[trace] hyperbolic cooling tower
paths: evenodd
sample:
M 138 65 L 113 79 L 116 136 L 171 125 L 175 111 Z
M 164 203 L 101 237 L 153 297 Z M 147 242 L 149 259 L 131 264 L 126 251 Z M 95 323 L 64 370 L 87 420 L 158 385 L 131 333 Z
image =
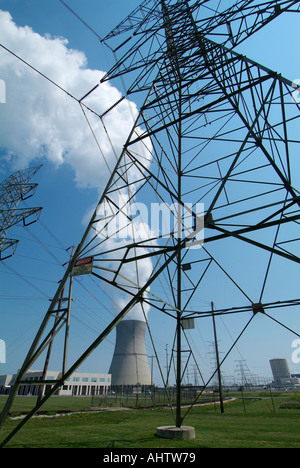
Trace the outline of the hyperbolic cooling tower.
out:
M 290 371 L 287 360 L 283 359 L 276 358 L 271 360 L 270 359 L 270 363 L 273 375 L 274 381 L 275 384 L 279 384 L 279 385 L 285 380 L 289 380 L 291 377 Z
M 109 372 L 112 376 L 111 384 L 114 386 L 119 385 L 151 385 L 151 375 L 148 361 L 146 353 L 145 340 L 146 323 L 144 321 L 136 320 L 123 320 L 116 326 L 116 341 L 114 353 Z

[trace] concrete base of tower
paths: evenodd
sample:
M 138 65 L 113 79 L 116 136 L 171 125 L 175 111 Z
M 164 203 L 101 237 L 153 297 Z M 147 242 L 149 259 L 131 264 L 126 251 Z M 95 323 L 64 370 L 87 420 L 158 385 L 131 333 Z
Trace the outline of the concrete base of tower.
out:
M 194 439 L 195 437 L 195 430 L 193 427 L 189 426 L 181 426 L 180 428 L 175 426 L 163 426 L 157 428 L 156 435 L 158 437 L 168 439 L 175 439 L 179 440 L 188 439 Z

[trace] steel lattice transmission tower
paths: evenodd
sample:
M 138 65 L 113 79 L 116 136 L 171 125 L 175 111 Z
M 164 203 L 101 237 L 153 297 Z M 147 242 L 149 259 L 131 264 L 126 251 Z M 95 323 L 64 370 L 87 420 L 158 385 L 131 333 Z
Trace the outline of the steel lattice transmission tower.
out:
M 33 196 L 36 192 L 37 184 L 29 183 L 41 166 L 15 172 L 14 174 L 10 175 L 7 179 L 0 183 L 0 261 L 3 260 L 3 252 L 9 249 L 13 252 L 5 257 L 10 256 L 14 253 L 19 241 L 15 239 L 10 239 L 6 237 L 9 229 L 13 226 L 22 222 L 25 227 L 31 224 L 38 220 L 41 212 L 42 208 L 18 208 L 19 203 Z
M 78 102 L 88 117 L 96 114 L 86 104 L 85 98 L 106 80 L 121 85 L 124 93 L 115 104 L 98 118 L 102 124 L 110 117 L 110 111 L 130 100 L 137 103 L 139 112 L 133 112 L 134 124 L 121 153 L 116 156 L 116 163 L 84 234 L 73 256 L 20 371 L 2 414 L 2 424 L 25 374 L 46 347 L 49 341 L 65 324 L 71 307 L 57 308 L 61 291 L 69 284 L 69 306 L 75 276 L 82 274 L 81 282 L 91 277 L 112 292 L 122 294 L 122 304 L 115 318 L 104 327 L 95 340 L 64 372 L 60 381 L 50 382 L 52 388 L 3 444 L 24 424 L 105 339 L 123 318 L 133 311 L 143 312 L 146 321 L 149 309 L 170 318 L 175 323 L 177 401 L 174 416 L 176 426 L 180 428 L 187 414 L 182 414 L 180 389 L 184 371 L 182 364 L 186 320 L 212 316 L 212 311 L 200 304 L 209 282 L 220 289 L 220 274 L 238 292 L 237 298 L 229 296 L 222 307 L 216 308 L 214 316 L 245 312 L 247 321 L 234 345 L 258 315 L 268 316 L 268 309 L 300 305 L 297 289 L 295 297 L 278 286 L 271 299 L 267 286 L 273 267 L 284 264 L 285 277 L 294 279 L 295 267 L 299 265 L 299 173 L 297 162 L 299 151 L 299 104 L 293 100 L 294 86 L 290 80 L 234 50 L 257 32 L 286 12 L 299 13 L 300 2 L 291 0 L 264 1 L 242 0 L 228 3 L 211 0 L 146 0 L 101 41 L 113 51 L 116 62 L 99 84 Z M 246 292 L 247 276 L 254 269 L 257 288 Z M 246 274 L 243 283 L 228 268 L 228 256 L 232 267 L 242 262 L 237 274 Z M 237 250 L 250 249 L 251 255 L 236 261 Z M 157 212 L 163 213 L 161 223 L 155 224 Z M 50 329 L 55 310 L 56 320 Z

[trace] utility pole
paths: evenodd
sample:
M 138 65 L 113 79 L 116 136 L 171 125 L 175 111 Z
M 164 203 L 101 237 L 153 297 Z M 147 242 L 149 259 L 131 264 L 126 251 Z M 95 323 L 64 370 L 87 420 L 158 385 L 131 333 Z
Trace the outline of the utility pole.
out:
M 64 298 L 65 286 L 65 284 L 61 292 L 60 297 L 58 301 L 58 306 L 55 318 L 54 326 L 51 339 L 48 346 L 47 354 L 45 360 L 43 371 L 41 379 L 42 382 L 46 381 L 46 378 L 50 359 L 54 340 L 55 335 L 54 331 L 60 316 L 60 312 L 62 307 L 63 302 L 68 301 L 68 312 L 66 320 L 66 324 L 65 341 L 63 358 L 62 375 L 64 375 L 66 368 L 66 361 L 68 341 L 69 315 L 70 316 L 71 292 L 71 290 L 68 298 Z M 38 395 L 37 404 L 39 404 L 43 396 L 44 390 L 44 385 L 40 385 Z M 75 247 L 73 245 L 72 250 L 70 255 L 70 259 L 72 258 L 74 251 Z M 73 280 L 71 275 L 70 277 L 70 291 L 71 289 L 71 285 Z
M 168 387 L 169 375 L 169 363 L 168 358 L 169 360 L 168 355 L 168 344 L 166 344 L 166 374 L 167 372 L 166 376 L 167 374 L 166 383 L 166 387 Z
M 224 413 L 223 393 L 222 388 L 222 383 L 221 374 L 220 363 L 218 346 L 217 335 L 215 319 L 214 310 L 214 304 L 213 302 L 211 303 L 212 311 L 213 326 L 214 332 L 215 347 L 216 357 L 217 371 L 218 375 L 219 389 L 219 393 L 220 403 L 221 413 Z

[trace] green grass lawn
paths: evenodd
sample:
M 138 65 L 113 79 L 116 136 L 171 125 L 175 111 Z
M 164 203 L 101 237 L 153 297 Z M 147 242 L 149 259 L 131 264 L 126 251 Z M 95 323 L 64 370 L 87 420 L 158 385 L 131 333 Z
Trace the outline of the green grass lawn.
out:
M 31 419 L 14 437 L 5 447 L 18 448 L 170 448 L 300 448 L 300 409 L 280 409 L 281 404 L 288 398 L 274 398 L 275 412 L 271 400 L 267 398 L 257 401 L 248 400 L 243 403 L 240 399 L 225 405 L 225 413 L 221 414 L 218 406 L 209 406 L 193 408 L 183 424 L 195 427 L 196 439 L 180 441 L 160 439 L 155 436 L 156 426 L 175 425 L 170 409 L 140 410 L 132 410 L 118 409 L 93 413 L 79 414 L 74 413 L 65 416 Z M 91 402 L 89 398 L 53 398 L 42 408 L 52 414 L 65 409 L 88 410 Z M 16 398 L 12 411 L 17 412 L 28 411 L 35 401 L 32 397 Z M 1 441 L 19 422 L 15 420 L 7 419 L 0 437 Z M 0 398 L 0 410 L 6 399 Z

